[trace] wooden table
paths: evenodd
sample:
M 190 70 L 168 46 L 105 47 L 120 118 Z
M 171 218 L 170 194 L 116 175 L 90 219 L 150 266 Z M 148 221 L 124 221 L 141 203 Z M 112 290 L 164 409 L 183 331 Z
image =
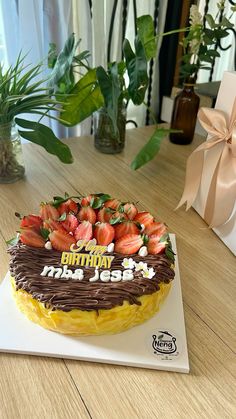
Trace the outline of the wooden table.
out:
M 24 214 L 36 212 L 40 202 L 66 191 L 70 194 L 104 191 L 123 200 L 138 201 L 141 209 L 149 209 L 154 215 L 167 223 L 171 232 L 176 233 L 179 256 L 191 373 L 189 375 L 94 363 L 10 354 L 0 354 L 0 418 L 93 418 L 99 419 L 128 418 L 236 418 L 235 397 L 235 349 L 236 345 L 235 322 L 235 303 L 236 269 L 234 256 L 212 231 L 208 229 L 197 213 L 192 209 L 187 213 L 183 210 L 174 211 L 183 190 L 185 163 L 190 152 L 201 141 L 197 137 L 191 146 L 176 146 L 164 140 L 159 156 L 143 168 L 136 172 L 131 171 L 129 165 L 134 155 L 152 132 L 152 126 L 128 131 L 125 151 L 118 155 L 104 155 L 94 150 L 92 137 L 85 137 L 69 140 L 75 159 L 74 165 L 63 165 L 39 147 L 32 145 L 24 145 L 27 178 L 13 185 L 0 185 L 0 203 L 1 213 L 0 232 L 1 254 L 0 274 L 2 279 L 8 268 L 8 258 L 4 240 L 11 238 L 18 227 L 18 220 L 14 215 L 15 211 Z

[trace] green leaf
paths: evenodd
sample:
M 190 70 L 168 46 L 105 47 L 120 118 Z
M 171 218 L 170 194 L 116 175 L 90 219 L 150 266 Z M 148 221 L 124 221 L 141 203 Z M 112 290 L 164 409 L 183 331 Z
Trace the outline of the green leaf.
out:
M 221 22 L 221 25 L 226 27 L 227 28 L 233 28 L 234 26 L 234 24 L 229 21 L 224 15 Z
M 135 158 L 131 164 L 131 169 L 136 170 L 154 158 L 157 153 L 159 152 L 161 143 L 164 138 L 171 132 L 173 132 L 173 130 L 161 128 L 157 128 L 153 135 L 151 137 L 145 145 L 140 151 Z
M 162 334 L 158 336 L 158 340 L 162 340 L 164 336 L 163 334 Z
M 50 233 L 50 231 L 49 230 L 42 227 L 40 228 L 40 232 L 42 236 L 45 240 L 47 240 Z
M 220 55 L 218 51 L 209 49 L 208 51 L 207 49 L 207 54 L 213 57 L 220 57 Z
M 120 88 L 118 71 L 118 67 L 117 63 L 113 63 L 110 68 L 110 72 L 108 74 L 102 66 L 99 66 L 96 71 L 99 84 L 104 100 L 107 112 L 112 122 L 113 126 L 114 133 L 116 134 L 118 130 L 117 126 L 118 104 L 119 97 L 121 92 Z
M 20 135 L 24 138 L 32 142 L 41 146 L 49 153 L 55 155 L 64 163 L 68 164 L 73 162 L 73 158 L 70 150 L 68 146 L 62 142 L 56 137 L 51 129 L 37 122 L 29 121 L 23 119 L 17 118 L 15 120 L 17 124 L 22 128 L 24 128 L 31 131 L 25 131 L 19 130 Z
M 107 194 L 104 194 L 100 196 L 95 195 L 97 196 L 93 197 L 90 203 L 91 207 L 94 209 L 98 209 L 102 207 L 103 203 L 109 200 L 110 198 L 111 200 L 111 196 Z
M 58 221 L 65 221 L 67 216 L 66 212 L 62 213 L 62 214 L 58 219 Z
M 17 244 L 19 240 L 19 234 L 16 235 L 18 236 L 11 238 L 13 239 L 11 239 L 7 241 L 6 242 L 7 245 L 9 246 L 13 246 Z
M 63 197 L 57 196 L 53 197 L 53 201 L 50 203 L 56 208 L 58 208 L 61 204 L 65 202 L 69 199 L 73 199 L 74 198 L 79 199 L 82 197 L 78 196 L 69 196 L 69 194 L 67 193 L 65 193 L 65 197 Z M 78 203 L 77 204 L 78 206 Z
M 72 126 L 77 124 L 81 122 L 94 113 L 97 110 L 103 106 L 104 102 L 103 97 L 98 84 L 96 74 L 96 69 L 91 69 L 77 82 L 66 98 L 64 104 L 62 108 L 61 118 L 66 121 L 68 126 Z
M 144 48 L 142 43 L 138 35 L 137 35 L 135 39 L 135 54 L 133 51 L 128 40 L 124 39 L 123 48 L 129 79 L 129 83 L 128 90 L 130 97 L 135 105 L 139 105 L 143 102 L 148 84 L 147 65 L 147 61 Z
M 152 59 L 150 58 L 155 58 L 156 54 L 157 46 L 155 35 L 154 24 L 152 17 L 149 15 L 144 15 L 137 18 L 137 29 L 139 37 L 143 45 L 145 52 L 147 60 Z
M 120 223 L 122 219 L 119 215 L 118 217 L 114 218 L 111 218 L 109 221 L 110 224 L 113 225 Z
M 206 14 L 205 17 L 206 20 L 210 27 L 211 28 L 215 28 L 216 25 L 214 20 L 212 16 L 210 14 Z
M 54 43 L 49 43 L 48 61 L 48 67 L 52 69 L 54 68 L 57 58 L 56 44 Z
M 51 74 L 48 82 L 48 86 L 51 87 L 55 88 L 55 86 L 57 86 L 59 82 L 65 75 L 69 73 L 72 65 L 74 54 L 79 42 L 75 43 L 74 33 L 72 33 L 67 40 L 62 50 L 59 54 Z

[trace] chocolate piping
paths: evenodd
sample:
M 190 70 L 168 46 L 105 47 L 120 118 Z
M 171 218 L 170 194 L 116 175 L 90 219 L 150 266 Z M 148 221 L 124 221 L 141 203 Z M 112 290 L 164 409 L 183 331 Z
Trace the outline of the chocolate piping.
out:
M 83 267 L 84 273 L 84 279 L 81 281 L 70 279 L 66 280 L 44 277 L 40 275 L 45 265 L 57 267 L 63 267 L 60 263 L 61 257 L 61 253 L 56 251 L 30 247 L 22 244 L 18 244 L 7 249 L 11 256 L 10 267 L 11 275 L 15 278 L 16 288 L 17 290 L 21 289 L 26 291 L 35 299 L 43 303 L 46 308 L 53 310 L 61 310 L 67 312 L 73 309 L 78 309 L 88 311 L 103 309 L 110 309 L 116 306 L 121 306 L 125 300 L 132 304 L 141 304 L 137 298 L 143 295 L 149 295 L 159 290 L 159 284 L 162 282 L 169 283 L 174 277 L 174 271 L 171 266 L 171 261 L 167 258 L 165 254 L 159 255 L 149 255 L 144 258 L 134 254 L 130 256 L 137 262 L 143 261 L 147 263 L 148 267 L 153 267 L 156 274 L 152 279 L 144 278 L 140 272 L 134 272 L 134 280 L 125 282 L 106 282 L 99 281 L 92 283 L 88 281 L 94 274 L 94 268 L 87 267 Z M 118 269 L 123 271 L 124 269 L 121 264 L 126 255 L 114 254 L 115 258 L 112 263 L 111 270 Z M 81 267 L 77 266 L 69 267 L 73 270 Z

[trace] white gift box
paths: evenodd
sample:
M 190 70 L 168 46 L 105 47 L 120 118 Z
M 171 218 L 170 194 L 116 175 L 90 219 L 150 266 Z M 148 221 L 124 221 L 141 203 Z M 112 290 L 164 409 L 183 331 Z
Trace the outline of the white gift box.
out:
M 216 162 L 217 154 L 217 147 L 205 152 L 203 173 L 201 183 L 197 197 L 193 205 L 194 209 L 203 217 L 207 197 L 213 173 L 213 172 L 209 167 L 215 168 L 216 164 L 209 164 L 209 161 Z M 216 102 L 215 108 L 223 111 L 230 116 L 236 96 L 236 72 L 225 72 L 221 83 Z M 236 202 L 230 219 L 227 222 L 219 227 L 213 229 L 214 231 L 232 252 L 236 256 Z

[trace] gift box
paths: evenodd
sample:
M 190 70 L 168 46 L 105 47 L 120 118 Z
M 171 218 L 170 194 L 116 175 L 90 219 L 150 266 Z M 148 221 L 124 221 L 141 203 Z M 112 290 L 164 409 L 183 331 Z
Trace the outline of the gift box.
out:
M 206 141 L 197 148 L 190 156 L 187 161 L 185 189 L 181 200 L 178 207 L 187 201 L 187 210 L 191 206 L 202 216 L 207 223 L 234 254 L 236 255 L 236 72 L 225 72 L 220 87 L 217 98 L 216 104 L 214 109 L 202 108 L 199 110 L 198 117 L 199 121 L 208 134 Z

